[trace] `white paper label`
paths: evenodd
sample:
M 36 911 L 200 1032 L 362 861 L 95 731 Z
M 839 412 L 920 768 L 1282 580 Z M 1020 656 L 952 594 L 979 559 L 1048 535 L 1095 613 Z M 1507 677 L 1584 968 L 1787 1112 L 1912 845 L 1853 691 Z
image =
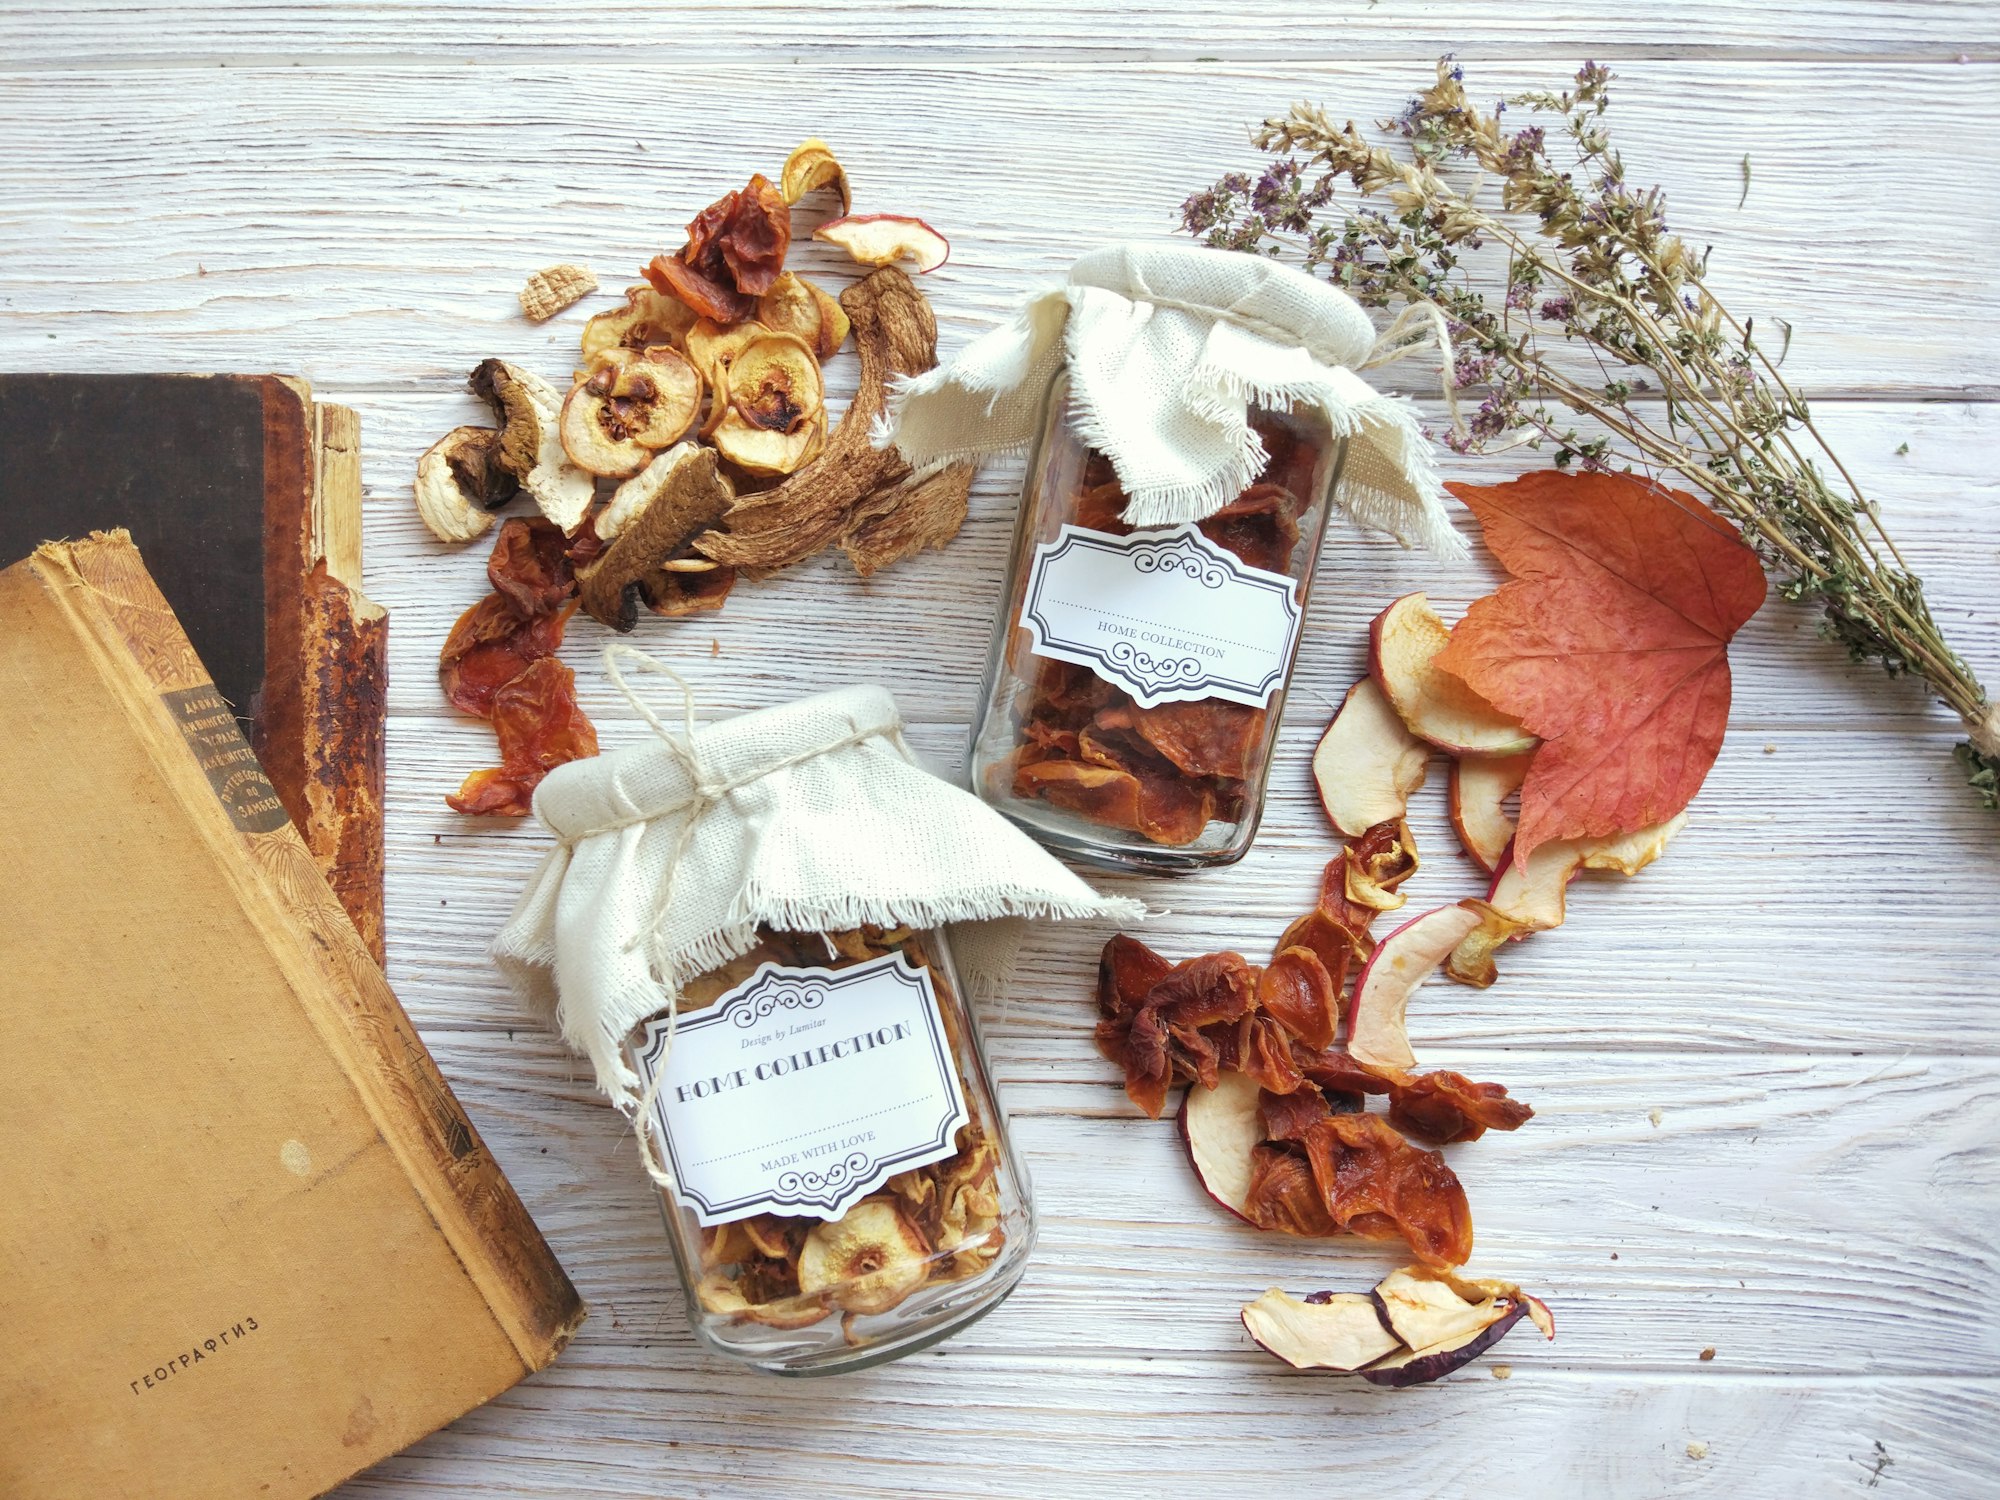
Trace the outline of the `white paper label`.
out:
M 1285 679 L 1302 623 L 1296 584 L 1287 576 L 1248 566 L 1189 524 L 1117 537 L 1064 524 L 1058 539 L 1036 547 L 1021 615 L 1036 654 L 1084 666 L 1126 690 L 1142 707 L 1211 697 L 1264 708 Z
M 968 1115 L 929 973 L 891 954 L 841 970 L 766 965 L 714 1004 L 679 1021 L 656 1097 L 655 1114 L 679 1198 L 706 1227 L 766 1212 L 835 1219 L 892 1175 L 951 1156 Z M 668 1045 L 666 1018 L 648 1021 L 638 1049 L 640 1074 L 650 1082 Z

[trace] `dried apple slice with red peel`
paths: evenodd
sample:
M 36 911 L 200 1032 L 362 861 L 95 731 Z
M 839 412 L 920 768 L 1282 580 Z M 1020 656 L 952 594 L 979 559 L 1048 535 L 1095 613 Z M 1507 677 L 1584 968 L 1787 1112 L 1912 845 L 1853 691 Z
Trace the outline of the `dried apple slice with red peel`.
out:
M 947 262 L 950 251 L 949 242 L 923 220 L 909 216 L 886 214 L 851 215 L 824 223 L 813 231 L 813 238 L 838 245 L 860 264 L 873 267 L 888 266 L 900 260 L 912 261 L 918 273 L 929 273 Z
M 1511 848 L 1501 860 L 1484 899 L 1460 903 L 1478 919 L 1446 961 L 1446 977 L 1476 987 L 1488 987 L 1498 978 L 1492 955 L 1502 943 L 1561 926 L 1566 917 L 1566 887 L 1583 869 L 1607 869 L 1631 876 L 1656 860 L 1687 821 L 1685 812 L 1658 826 L 1606 838 L 1550 841 L 1537 848 L 1525 864 L 1514 860 Z
M 1450 630 L 1430 607 L 1426 595 L 1418 591 L 1395 600 L 1376 617 L 1370 628 L 1370 666 L 1372 674 L 1412 734 L 1454 754 L 1496 756 L 1521 754 L 1535 749 L 1540 740 L 1484 701 L 1461 680 L 1434 667 L 1434 659 L 1449 638 Z
M 1194 1084 L 1187 1088 L 1178 1121 L 1191 1162 L 1204 1191 L 1229 1212 L 1250 1223 L 1246 1209 L 1252 1174 L 1252 1152 L 1263 1138 L 1259 1085 L 1243 1074 L 1232 1070 L 1223 1072 L 1213 1090 Z
M 1248 1334 L 1259 1346 L 1297 1369 L 1353 1372 L 1395 1353 L 1403 1345 L 1383 1324 L 1371 1296 L 1357 1293 L 1317 1293 L 1304 1301 L 1274 1288 L 1242 1308 L 1241 1319 Z
M 1501 1339 L 1525 1315 L 1523 1304 L 1507 1303 L 1496 1320 L 1442 1343 L 1393 1355 L 1358 1372 L 1362 1378 L 1378 1386 L 1401 1388 L 1438 1380 L 1472 1362 Z
M 1452 1285 L 1437 1279 L 1419 1276 L 1408 1270 L 1394 1271 L 1371 1291 L 1385 1325 L 1410 1349 L 1419 1350 L 1460 1339 L 1501 1319 L 1509 1309 L 1506 1299 L 1487 1295 L 1474 1301 L 1461 1295 Z
M 1417 1063 L 1407 1038 L 1406 1013 L 1409 996 L 1447 959 L 1460 942 L 1479 925 L 1479 915 L 1461 906 L 1448 906 L 1432 910 L 1405 923 L 1380 941 L 1358 978 L 1349 1026 L 1348 1053 L 1367 1067 L 1400 1075 L 1412 1071 Z
M 1449 783 L 1450 818 L 1466 853 L 1490 874 L 1497 871 L 1515 832 L 1515 819 L 1505 811 L 1505 800 L 1520 789 L 1534 756 L 1531 752 L 1512 756 L 1467 756 L 1452 760 Z
M 1352 687 L 1315 750 L 1311 767 L 1322 805 L 1338 832 L 1357 839 L 1374 826 L 1404 818 L 1409 795 L 1424 784 L 1430 750 L 1411 734 L 1374 680 L 1364 678 Z

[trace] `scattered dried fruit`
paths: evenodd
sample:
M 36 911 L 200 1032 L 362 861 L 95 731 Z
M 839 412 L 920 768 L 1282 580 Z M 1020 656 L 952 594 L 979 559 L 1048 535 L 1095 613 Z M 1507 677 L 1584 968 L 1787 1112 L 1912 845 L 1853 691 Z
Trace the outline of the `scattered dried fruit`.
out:
M 493 523 L 493 513 L 518 493 L 518 481 L 499 466 L 501 434 L 498 430 L 464 425 L 447 433 L 418 460 L 414 490 L 419 516 L 435 536 L 446 542 L 466 542 L 484 533 Z
M 796 204 L 809 194 L 823 187 L 832 186 L 838 192 L 843 215 L 851 210 L 851 190 L 844 170 L 827 143 L 817 138 L 809 138 L 794 149 L 783 165 L 780 182 L 786 204 Z
M 851 216 L 825 222 L 814 231 L 813 238 L 840 245 L 859 264 L 883 268 L 903 259 L 913 262 L 920 274 L 934 270 L 949 260 L 949 242 L 921 219 L 903 215 L 875 214 Z
M 533 273 L 520 292 L 519 299 L 524 314 L 533 322 L 542 323 L 598 289 L 598 280 L 586 267 L 564 262 Z
M 502 423 L 498 466 L 516 478 L 548 519 L 571 535 L 578 529 L 595 496 L 591 476 L 570 462 L 559 433 L 562 397 L 540 377 L 499 359 L 488 359 L 475 368 L 467 383 L 472 393 L 489 403 Z

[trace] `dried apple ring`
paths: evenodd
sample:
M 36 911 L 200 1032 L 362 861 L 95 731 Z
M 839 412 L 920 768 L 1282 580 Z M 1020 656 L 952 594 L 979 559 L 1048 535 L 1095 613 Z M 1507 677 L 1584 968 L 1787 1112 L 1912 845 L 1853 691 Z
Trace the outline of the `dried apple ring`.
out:
M 743 344 L 728 367 L 729 405 L 749 424 L 772 433 L 796 434 L 810 427 L 823 408 L 824 400 L 820 369 L 809 344 L 791 334 L 773 333 Z
M 852 210 L 851 190 L 843 168 L 826 143 L 818 138 L 809 138 L 794 149 L 783 165 L 780 179 L 782 195 L 787 204 L 795 204 L 808 194 L 826 186 L 833 186 L 839 195 L 843 216 Z
M 572 462 L 588 473 L 625 479 L 643 468 L 657 451 L 671 447 L 686 433 L 700 410 L 704 382 L 687 357 L 667 345 L 647 348 L 639 358 L 601 367 L 572 389 L 562 408 L 560 431 L 563 447 Z

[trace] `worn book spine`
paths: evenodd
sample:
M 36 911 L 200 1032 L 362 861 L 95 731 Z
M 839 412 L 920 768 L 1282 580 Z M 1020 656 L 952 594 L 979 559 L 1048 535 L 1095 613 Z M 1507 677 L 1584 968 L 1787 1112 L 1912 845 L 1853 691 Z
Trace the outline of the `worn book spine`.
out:
M 103 655 L 107 677 L 136 719 L 153 721 L 158 767 L 211 843 L 233 887 L 328 1047 L 354 1082 L 376 1125 L 529 1372 L 553 1361 L 585 1317 L 585 1307 L 518 1197 L 450 1091 L 343 906 L 335 897 L 249 745 L 123 531 L 41 547 L 31 561 L 62 601 L 78 633 Z
M 387 669 L 387 614 L 361 592 L 361 493 L 359 417 L 348 407 L 315 402 L 303 381 L 274 377 L 262 381 L 266 488 L 266 676 L 257 718 L 257 753 L 312 855 L 378 964 L 383 961 L 383 746 Z

